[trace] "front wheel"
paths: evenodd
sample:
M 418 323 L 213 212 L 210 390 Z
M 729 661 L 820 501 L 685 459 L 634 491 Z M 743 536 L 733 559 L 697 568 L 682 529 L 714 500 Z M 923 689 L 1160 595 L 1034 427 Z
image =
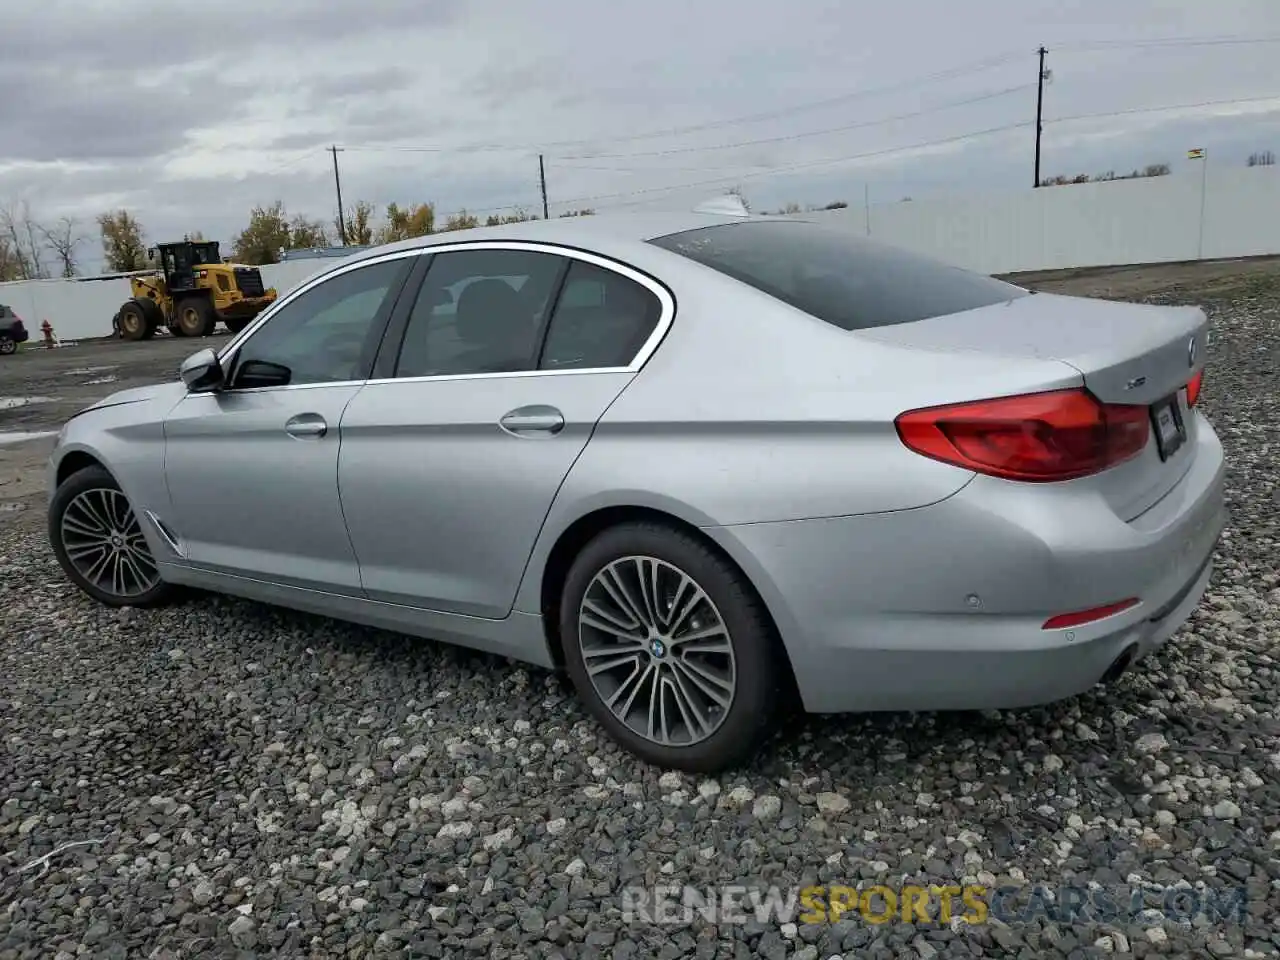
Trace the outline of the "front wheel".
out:
M 560 625 L 567 670 L 586 706 L 617 742 L 642 759 L 660 766 L 707 773 L 717 772 L 747 759 L 769 732 L 782 697 L 778 645 L 770 618 L 745 576 L 703 541 L 678 529 L 651 523 L 633 523 L 606 530 L 585 547 L 571 567 L 562 595 Z
M 249 325 L 253 318 L 230 318 L 223 321 L 232 335 L 239 334 Z
M 52 499 L 48 516 L 48 532 L 56 558 L 72 582 L 92 598 L 108 606 L 151 606 L 169 599 L 171 587 L 161 580 L 158 567 L 142 532 L 139 519 L 117 482 L 105 469 L 95 466 L 78 471 L 58 487 Z

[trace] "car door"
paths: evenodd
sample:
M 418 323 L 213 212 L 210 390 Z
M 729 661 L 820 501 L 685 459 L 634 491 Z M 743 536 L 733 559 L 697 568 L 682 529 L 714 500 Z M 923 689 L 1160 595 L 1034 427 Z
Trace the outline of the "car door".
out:
M 206 570 L 284 585 L 361 596 L 359 570 L 342 515 L 337 488 L 339 425 L 343 411 L 367 377 L 392 308 L 414 260 L 403 254 L 342 268 L 302 287 L 222 358 L 225 386 L 212 392 L 190 392 L 166 419 L 165 471 L 173 514 L 168 520 L 189 564 Z
M 399 336 L 399 349 L 354 398 L 343 415 L 338 472 L 343 507 L 368 596 L 375 600 L 478 617 L 501 618 L 510 612 L 523 571 L 553 498 L 606 408 L 635 375 L 637 362 L 671 316 L 672 303 L 666 290 L 644 275 L 588 254 L 538 244 L 495 243 L 437 250 L 412 301 L 407 297 L 387 336 Z

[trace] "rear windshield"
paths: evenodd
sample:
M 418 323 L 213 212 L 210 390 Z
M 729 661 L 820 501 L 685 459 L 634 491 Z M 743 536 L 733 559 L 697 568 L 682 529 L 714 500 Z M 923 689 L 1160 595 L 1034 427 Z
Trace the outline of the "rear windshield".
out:
M 1027 290 L 984 275 L 969 272 L 868 240 L 854 232 L 795 221 L 748 222 L 696 229 L 653 239 L 651 243 L 685 256 L 758 289 L 827 322 L 849 331 L 910 322 L 1005 302 L 1028 294 Z

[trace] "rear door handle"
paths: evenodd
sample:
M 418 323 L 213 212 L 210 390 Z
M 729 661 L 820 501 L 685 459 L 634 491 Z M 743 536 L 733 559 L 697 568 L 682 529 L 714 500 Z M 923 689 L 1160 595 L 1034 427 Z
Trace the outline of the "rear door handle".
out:
M 559 433 L 565 425 L 564 417 L 558 409 L 545 405 L 530 405 L 510 411 L 498 421 L 504 430 L 516 436 L 554 435 Z
M 290 436 L 300 439 L 319 438 L 325 436 L 328 428 L 327 423 L 321 415 L 314 413 L 307 413 L 297 415 L 288 420 L 285 426 L 285 430 Z

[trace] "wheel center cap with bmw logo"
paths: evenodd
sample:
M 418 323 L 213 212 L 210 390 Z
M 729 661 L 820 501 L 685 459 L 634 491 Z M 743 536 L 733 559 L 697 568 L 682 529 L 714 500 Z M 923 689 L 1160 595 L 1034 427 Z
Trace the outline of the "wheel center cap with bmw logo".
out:
M 663 658 L 667 652 L 667 648 L 663 640 L 659 638 L 653 638 L 650 643 L 650 651 L 653 657 L 657 659 Z

